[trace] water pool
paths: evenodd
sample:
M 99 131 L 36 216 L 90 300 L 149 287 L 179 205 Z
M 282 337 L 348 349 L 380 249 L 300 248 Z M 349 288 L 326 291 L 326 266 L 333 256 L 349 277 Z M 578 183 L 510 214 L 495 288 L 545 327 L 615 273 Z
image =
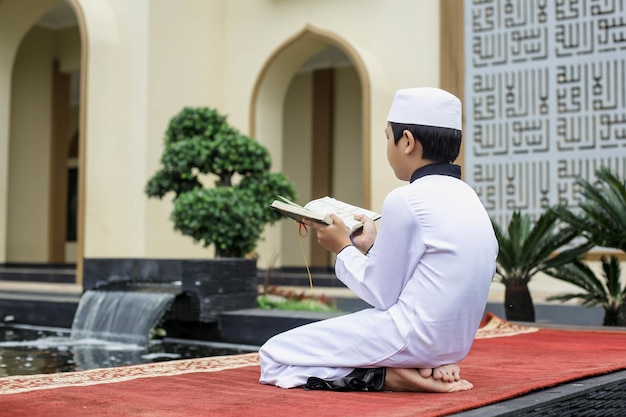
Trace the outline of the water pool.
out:
M 179 359 L 186 359 L 252 352 L 258 350 L 257 346 L 165 338 L 151 340 L 147 346 L 110 342 L 93 339 L 75 340 L 70 339 L 70 329 L 0 324 L 0 376 L 43 374 L 130 365 L 165 361 Z

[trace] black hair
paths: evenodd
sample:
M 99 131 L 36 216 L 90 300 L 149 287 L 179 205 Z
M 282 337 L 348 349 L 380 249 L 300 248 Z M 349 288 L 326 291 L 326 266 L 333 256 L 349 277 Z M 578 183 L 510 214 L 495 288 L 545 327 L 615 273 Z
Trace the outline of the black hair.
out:
M 459 155 L 462 137 L 462 132 L 458 129 L 431 126 L 390 122 L 396 145 L 402 137 L 404 130 L 410 131 L 416 140 L 419 140 L 423 149 L 423 158 L 437 162 L 446 163 L 452 163 Z

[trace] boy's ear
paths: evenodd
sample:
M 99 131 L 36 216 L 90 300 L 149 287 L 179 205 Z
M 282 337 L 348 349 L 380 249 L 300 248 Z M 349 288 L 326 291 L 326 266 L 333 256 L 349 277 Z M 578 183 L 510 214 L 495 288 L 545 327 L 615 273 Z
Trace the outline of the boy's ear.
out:
M 403 132 L 403 136 L 401 140 L 401 141 L 405 141 L 404 146 L 405 144 L 404 153 L 408 155 L 414 151 L 417 144 L 416 145 L 416 140 L 413 135 L 409 130 L 404 130 Z

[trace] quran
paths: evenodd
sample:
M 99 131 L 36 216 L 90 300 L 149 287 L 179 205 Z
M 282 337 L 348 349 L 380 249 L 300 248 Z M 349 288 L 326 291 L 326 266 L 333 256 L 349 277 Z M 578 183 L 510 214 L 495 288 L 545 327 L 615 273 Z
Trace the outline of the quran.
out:
M 377 220 L 381 218 L 381 214 L 349 204 L 328 196 L 313 200 L 302 206 L 282 196 L 278 196 L 279 199 L 273 201 L 271 207 L 282 214 L 291 218 L 300 223 L 306 218 L 320 223 L 333 224 L 333 220 L 329 215 L 334 214 L 341 218 L 351 233 L 355 232 L 363 227 L 363 223 L 353 218 L 355 214 L 361 214 L 365 215 L 373 220 Z

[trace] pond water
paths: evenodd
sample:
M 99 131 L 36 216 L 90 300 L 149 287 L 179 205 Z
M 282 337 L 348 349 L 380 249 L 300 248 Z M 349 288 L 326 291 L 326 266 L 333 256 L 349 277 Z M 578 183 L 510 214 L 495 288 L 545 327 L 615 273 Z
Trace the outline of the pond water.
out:
M 165 338 L 150 340 L 147 346 L 90 339 L 71 339 L 71 329 L 10 325 L 0 325 L 0 376 L 43 374 L 139 364 L 181 359 L 186 359 L 253 352 L 259 349 L 255 346 Z

